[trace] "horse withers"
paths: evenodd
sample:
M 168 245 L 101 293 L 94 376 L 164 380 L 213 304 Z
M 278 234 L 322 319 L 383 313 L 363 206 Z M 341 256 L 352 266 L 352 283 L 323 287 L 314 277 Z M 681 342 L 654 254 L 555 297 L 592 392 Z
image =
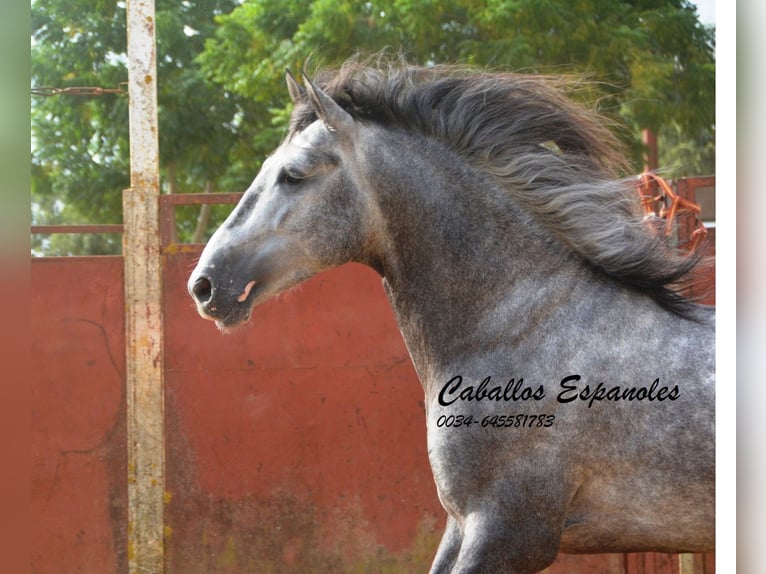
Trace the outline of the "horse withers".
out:
M 302 86 L 288 73 L 288 88 L 295 105 L 287 138 L 267 160 L 235 209 L 208 242 L 188 284 L 200 314 L 226 331 L 247 321 L 254 307 L 319 272 L 355 260 L 379 272 L 425 394 L 428 452 L 439 498 L 448 515 L 446 528 L 431 573 L 531 573 L 546 568 L 559 552 L 704 551 L 714 548 L 714 310 L 688 301 L 680 287 L 695 261 L 674 249 L 644 220 L 631 183 L 617 176 L 626 165 L 616 140 L 598 116 L 573 103 L 553 79 L 511 74 L 477 73 L 458 68 L 370 67 L 352 61 L 315 84 L 305 77 Z

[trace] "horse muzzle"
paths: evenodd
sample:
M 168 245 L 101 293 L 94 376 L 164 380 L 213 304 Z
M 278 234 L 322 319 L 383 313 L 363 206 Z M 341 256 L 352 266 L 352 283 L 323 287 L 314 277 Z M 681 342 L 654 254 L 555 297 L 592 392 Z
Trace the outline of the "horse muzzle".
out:
M 194 273 L 189 279 L 188 288 L 190 294 L 195 302 L 198 312 L 203 319 L 214 320 L 221 327 L 230 327 L 247 320 L 249 318 L 255 296 L 257 281 L 251 280 L 240 289 L 229 285 L 221 285 L 212 276 Z

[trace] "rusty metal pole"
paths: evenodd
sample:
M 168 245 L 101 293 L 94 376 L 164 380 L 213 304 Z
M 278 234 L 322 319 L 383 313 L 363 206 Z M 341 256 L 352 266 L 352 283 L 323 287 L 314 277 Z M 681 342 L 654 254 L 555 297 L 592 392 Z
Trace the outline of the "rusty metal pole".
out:
M 658 156 L 658 142 L 656 132 L 648 128 L 642 130 L 642 141 L 646 148 L 644 158 L 643 172 L 653 172 L 657 170 L 659 161 Z
M 128 457 L 128 559 L 130 574 L 161 573 L 163 569 L 164 543 L 164 419 L 162 288 L 159 224 L 159 147 L 158 143 L 155 11 L 154 0 L 127 0 L 127 36 L 131 173 L 131 187 L 123 192 L 124 233 L 123 238 L 126 344 L 126 366 Z

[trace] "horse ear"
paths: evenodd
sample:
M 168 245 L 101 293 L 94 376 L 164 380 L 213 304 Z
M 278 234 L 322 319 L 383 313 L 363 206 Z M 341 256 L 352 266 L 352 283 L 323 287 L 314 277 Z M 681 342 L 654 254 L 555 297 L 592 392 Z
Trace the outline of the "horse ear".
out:
M 344 109 L 322 90 L 313 84 L 304 72 L 303 77 L 310 103 L 314 111 L 330 131 L 338 131 L 342 132 L 350 128 L 353 124 L 353 118 Z
M 303 96 L 306 94 L 306 89 L 299 85 L 290 70 L 286 68 L 285 73 L 285 78 L 287 85 L 288 91 L 293 102 L 296 104 L 303 100 Z

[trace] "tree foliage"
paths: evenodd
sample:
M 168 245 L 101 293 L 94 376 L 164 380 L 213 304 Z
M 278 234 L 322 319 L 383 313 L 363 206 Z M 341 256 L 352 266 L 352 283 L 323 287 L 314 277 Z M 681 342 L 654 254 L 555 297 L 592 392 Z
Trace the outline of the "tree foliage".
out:
M 228 154 L 237 142 L 235 126 L 231 123 L 237 112 L 237 99 L 223 94 L 220 87 L 206 79 L 195 60 L 216 27 L 214 16 L 233 10 L 236 0 L 204 0 L 184 1 L 158 0 L 156 8 L 158 86 L 161 173 L 165 191 L 180 192 L 215 188 L 228 172 Z M 33 99 L 32 118 L 33 149 L 32 158 L 33 223 L 95 222 L 108 223 L 121 222 L 121 191 L 130 185 L 127 95 L 106 95 L 95 97 L 65 95 Z M 37 0 L 32 6 L 32 85 L 54 87 L 93 86 L 115 88 L 127 81 L 125 1 L 119 0 Z M 33 247 L 49 253 L 90 252 L 112 253 L 120 250 L 119 236 L 55 236 L 44 243 L 40 237 L 33 240 Z M 191 214 L 178 222 L 188 237 L 193 231 L 196 217 Z
M 215 39 L 208 41 L 200 60 L 210 78 L 232 92 L 273 107 L 282 98 L 281 77 L 285 67 L 300 68 L 308 61 L 316 65 L 335 65 L 355 52 L 372 53 L 388 47 L 405 55 L 410 62 L 420 64 L 460 62 L 483 67 L 516 71 L 582 75 L 598 83 L 598 100 L 602 110 L 617 117 L 632 130 L 629 137 L 637 163 L 641 157 L 640 131 L 645 128 L 682 136 L 689 142 L 700 141 L 700 155 L 708 154 L 706 144 L 714 132 L 715 85 L 714 30 L 700 25 L 695 7 L 686 0 L 439 0 L 378 0 L 361 3 L 348 0 L 294 0 L 288 3 L 275 0 L 252 0 L 221 17 Z M 699 160 L 693 168 L 702 168 L 705 161 Z
M 72 96 L 33 100 L 32 127 L 33 144 L 32 177 L 33 222 L 57 223 L 77 220 L 88 221 L 120 222 L 119 191 L 127 186 L 128 178 L 127 100 L 118 96 L 106 96 L 102 99 Z M 32 5 L 33 46 L 32 84 L 39 87 L 100 86 L 115 88 L 126 79 L 124 65 L 116 56 L 126 51 L 125 19 L 114 2 L 100 1 L 93 8 L 93 18 L 84 20 L 82 7 L 70 2 L 58 2 L 54 0 L 39 0 Z M 109 238 L 90 238 L 89 250 L 98 247 L 92 243 L 109 242 Z
M 289 110 L 283 78 L 285 68 L 296 70 L 336 65 L 354 53 L 375 53 L 386 48 L 418 64 L 459 62 L 487 68 L 529 72 L 582 75 L 595 82 L 588 96 L 592 103 L 628 127 L 623 137 L 632 145 L 637 166 L 641 156 L 640 131 L 647 127 L 660 134 L 661 163 L 677 176 L 714 172 L 714 30 L 700 25 L 694 6 L 686 0 L 379 0 L 364 2 L 345 0 L 157 0 L 160 145 L 164 189 L 173 192 L 243 189 L 285 132 Z M 86 99 L 54 98 L 33 101 L 33 216 L 38 221 L 120 221 L 120 191 L 128 185 L 127 102 L 123 96 Z M 115 85 L 126 80 L 124 4 L 121 0 L 37 0 L 33 5 L 33 82 L 37 85 Z M 179 217 L 180 232 L 187 237 L 194 232 L 196 211 Z

